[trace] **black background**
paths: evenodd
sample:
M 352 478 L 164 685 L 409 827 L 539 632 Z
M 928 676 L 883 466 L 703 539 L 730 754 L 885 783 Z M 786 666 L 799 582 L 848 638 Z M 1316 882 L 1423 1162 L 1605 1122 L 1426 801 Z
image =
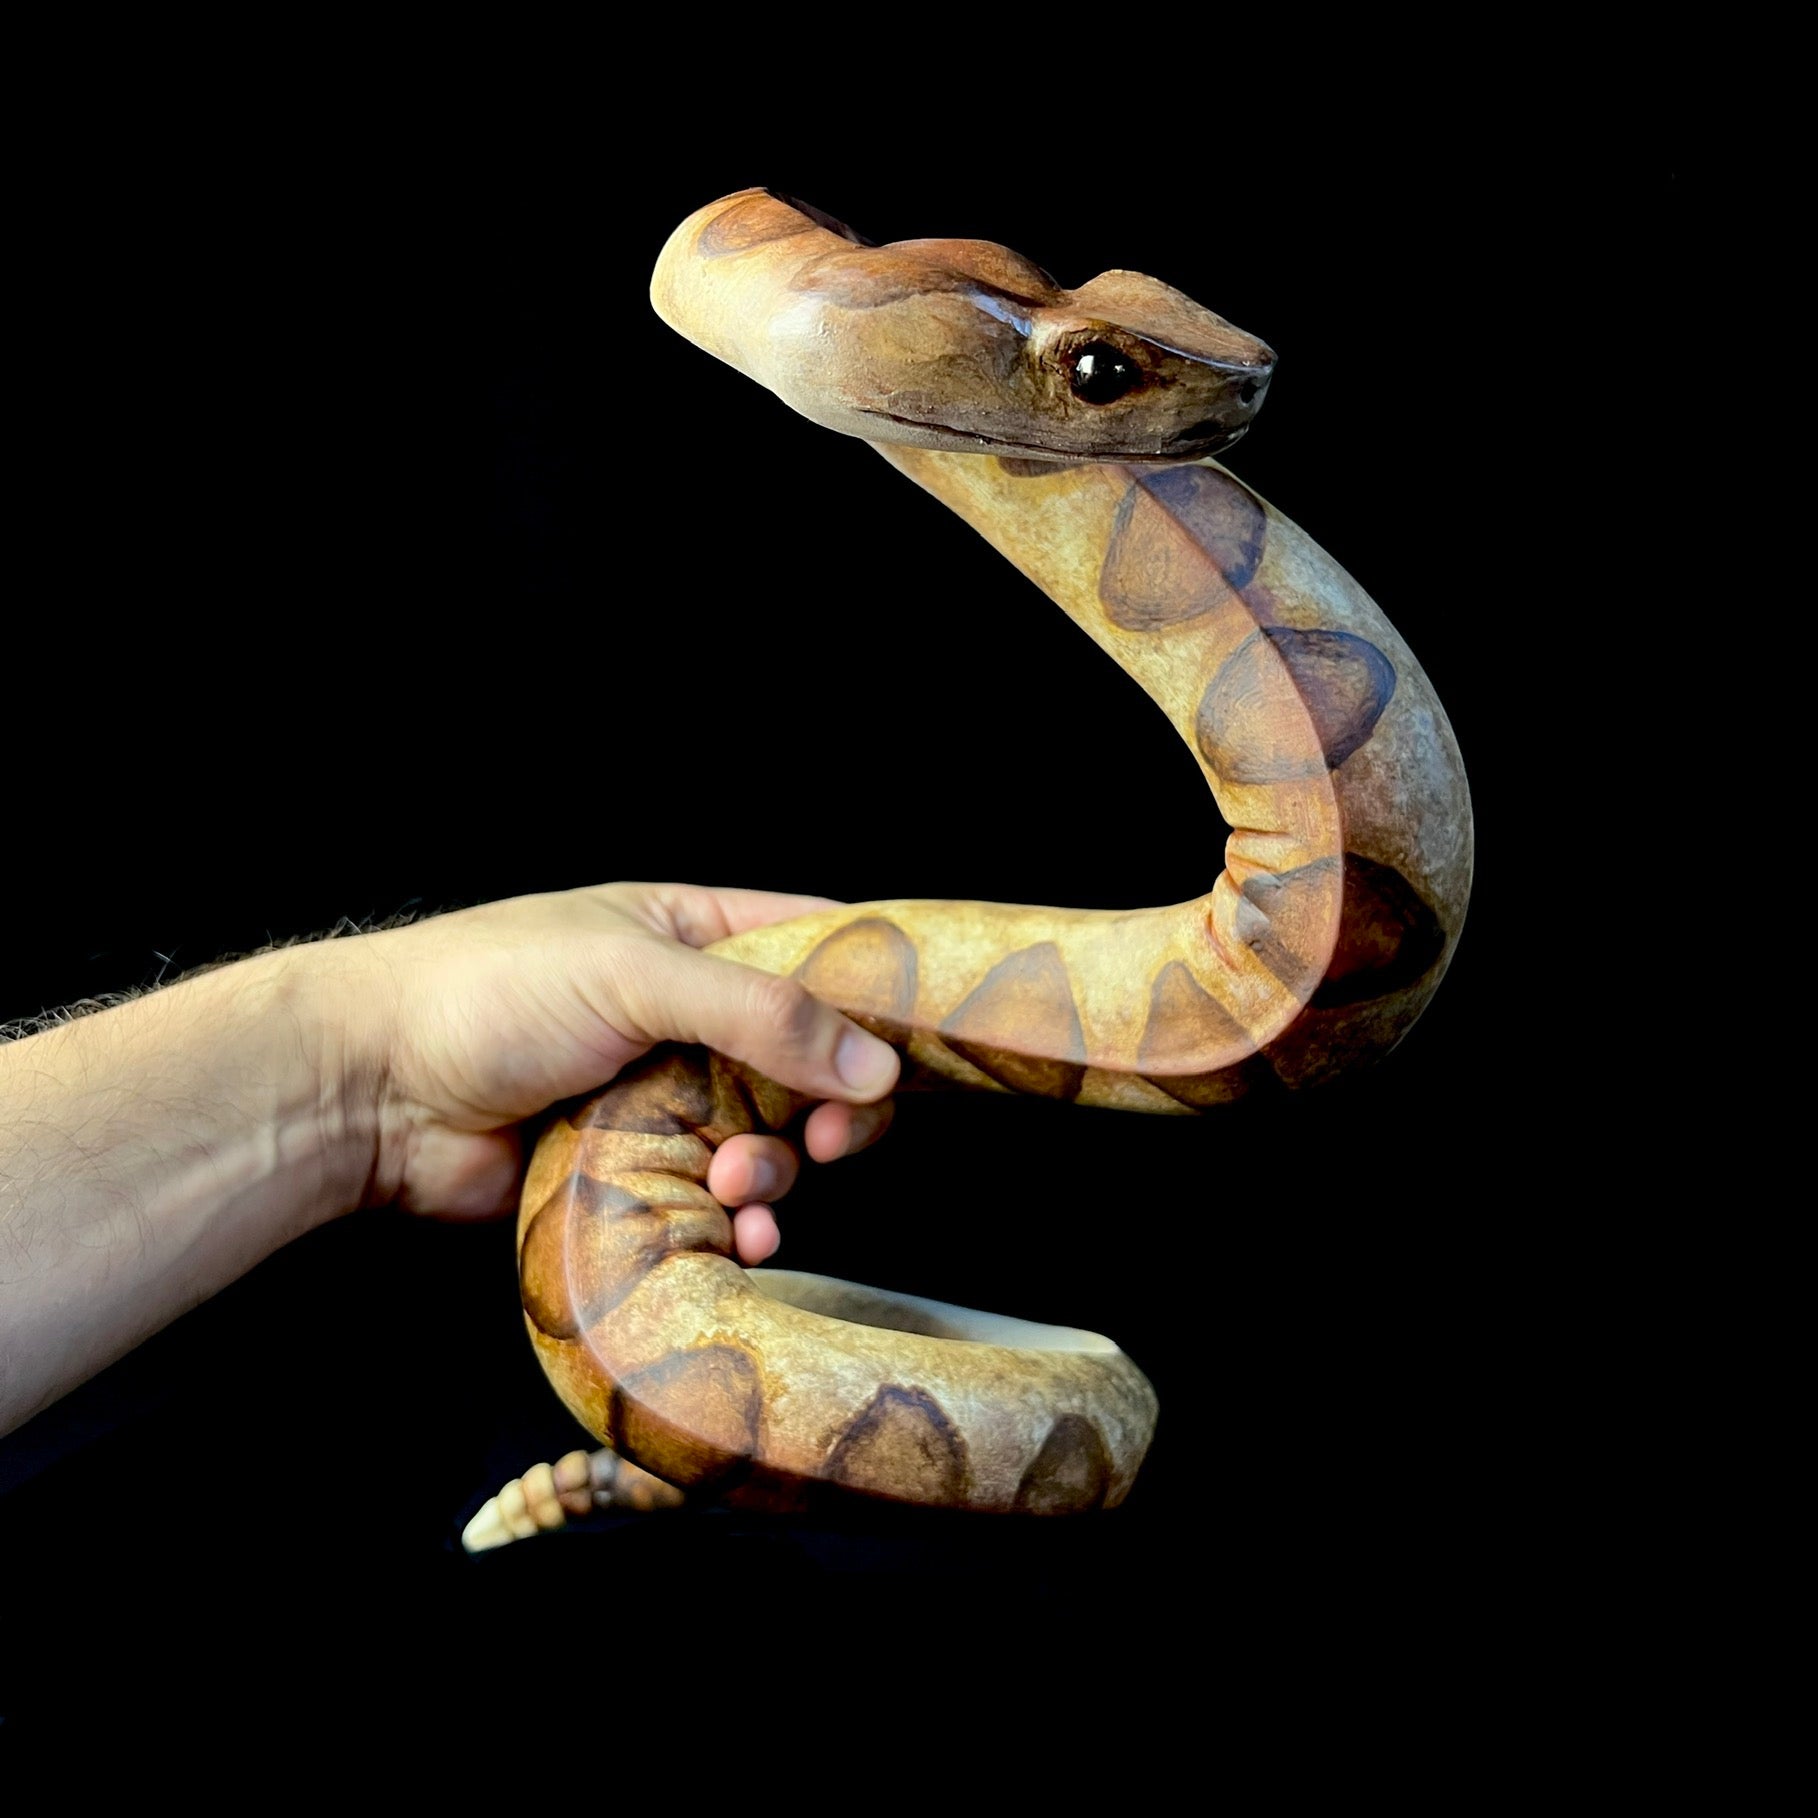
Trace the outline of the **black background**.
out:
M 1558 631 L 1576 583 L 1559 531 L 1592 515 L 1631 428 L 1610 353 L 1663 258 L 1684 178 L 1669 141 L 1641 122 L 1588 143 L 1567 121 L 1540 148 L 1472 97 L 1285 121 L 1267 113 L 1159 153 L 1108 113 L 979 149 L 949 93 L 927 150 L 901 125 L 735 103 L 732 82 L 648 122 L 524 135 L 476 112 L 377 130 L 308 107 L 269 131 L 256 96 L 111 143 L 39 242 L 20 574 L 7 616 L 12 834 L 1 1018 L 337 924 L 612 878 L 683 878 L 869 897 L 945 895 L 1108 907 L 1181 899 L 1216 873 L 1222 830 L 1170 728 L 1030 587 L 867 450 L 809 425 L 657 324 L 644 289 L 663 236 L 701 202 L 752 182 L 789 190 L 881 240 L 927 234 L 1001 238 L 1072 284 L 1110 265 L 1154 272 L 1276 346 L 1271 402 L 1230 465 L 1352 570 L 1412 644 L 1448 706 L 1475 789 L 1479 870 L 1469 926 L 1433 1007 L 1378 1075 L 1327 1093 L 1199 1121 L 1119 1119 L 1000 1099 L 908 1102 L 886 1143 L 807 1182 L 785 1205 L 783 1262 L 1111 1332 L 1156 1380 L 1164 1413 L 1149 1467 L 1124 1511 L 1064 1530 L 916 1520 L 769 1523 L 702 1510 L 660 1527 L 599 1520 L 557 1540 L 468 1562 L 453 1536 L 497 1482 L 577 1439 L 527 1355 L 508 1234 L 364 1213 L 289 1251 L 0 1447 L 0 1538 L 34 1566 L 16 1634 L 52 1649 L 97 1610 L 232 1645 L 251 1610 L 303 1637 L 336 1629 L 382 1666 L 404 1628 L 516 1646 L 599 1601 L 669 1622 L 782 1594 L 811 1633 L 863 1607 L 881 1628 L 945 1633 L 962 1609 L 1005 1632 L 1094 1628 L 1123 1659 L 1159 1620 L 1246 1664 L 1253 1688 L 1305 1672 L 1304 1649 L 1367 1671 L 1385 1645 L 1437 1663 L 1489 1631 L 1519 1631 L 1555 1496 L 1578 1468 L 1560 1365 L 1582 1239 L 1552 1197 L 1557 1154 L 1599 1092 L 1595 1071 L 1557 1061 L 1547 803 L 1600 700 L 1589 640 Z

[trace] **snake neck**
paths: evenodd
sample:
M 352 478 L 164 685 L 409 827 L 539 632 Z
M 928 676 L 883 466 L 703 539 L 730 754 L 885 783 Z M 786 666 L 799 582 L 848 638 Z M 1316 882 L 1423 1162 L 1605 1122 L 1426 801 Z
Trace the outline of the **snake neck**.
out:
M 1429 683 L 1386 619 L 1336 562 L 1223 469 L 1209 462 L 1171 468 L 1077 465 L 880 446 L 886 459 L 971 524 L 1045 592 L 1158 702 L 1193 754 L 1230 829 L 1222 868 L 1203 897 L 1137 913 L 912 901 L 850 907 L 738 937 L 721 951 L 787 973 L 896 1042 L 923 1073 L 947 1081 L 1149 1111 L 1202 1109 L 1262 1085 L 1308 1084 L 1388 1051 L 1416 1018 L 1441 978 L 1462 922 L 1470 875 L 1470 804 L 1456 745 Z

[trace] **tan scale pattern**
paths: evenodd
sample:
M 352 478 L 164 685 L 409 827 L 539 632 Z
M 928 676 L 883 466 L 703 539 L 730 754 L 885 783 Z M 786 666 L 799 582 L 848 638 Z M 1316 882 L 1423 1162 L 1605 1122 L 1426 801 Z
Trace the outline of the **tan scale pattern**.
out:
M 1369 598 L 1320 548 L 1206 455 L 1241 433 L 1268 377 L 1269 350 L 1163 284 L 1116 271 L 1070 293 L 1005 249 L 943 240 L 869 249 L 763 191 L 744 191 L 700 211 L 675 232 L 657 264 L 652 301 L 670 325 L 828 426 L 865 437 L 910 478 L 972 524 L 1148 691 L 1192 752 L 1232 833 L 1200 899 L 1136 913 L 914 900 L 835 908 L 720 943 L 716 952 L 803 982 L 901 1047 L 907 1087 L 934 1080 L 1153 1112 L 1199 1112 L 1255 1089 L 1312 1084 L 1381 1058 L 1409 1028 L 1442 977 L 1464 918 L 1472 867 L 1469 793 L 1450 725 L 1412 654 Z M 729 1221 L 702 1186 L 713 1149 L 738 1131 L 784 1126 L 800 1102 L 718 1056 L 664 1050 L 546 1135 L 526 1178 L 519 1267 L 530 1336 L 555 1387 L 587 1429 L 665 1481 L 782 1508 L 828 1492 L 1033 1514 L 1113 1507 L 1128 1493 L 1154 1424 L 1153 1389 L 1111 1341 L 733 1262 Z M 1112 348 L 1140 377 L 1127 397 L 1091 405 L 1068 389 L 1080 348 Z M 488 1529 L 550 1525 L 514 1501 Z

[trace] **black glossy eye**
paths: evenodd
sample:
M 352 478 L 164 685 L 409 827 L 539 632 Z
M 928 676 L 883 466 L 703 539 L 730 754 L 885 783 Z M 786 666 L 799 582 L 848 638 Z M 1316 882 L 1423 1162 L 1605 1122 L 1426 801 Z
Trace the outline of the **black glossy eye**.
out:
M 1095 405 L 1108 404 L 1125 395 L 1141 381 L 1141 370 L 1121 350 L 1099 340 L 1082 346 L 1074 357 L 1068 379 L 1074 394 L 1084 402 Z

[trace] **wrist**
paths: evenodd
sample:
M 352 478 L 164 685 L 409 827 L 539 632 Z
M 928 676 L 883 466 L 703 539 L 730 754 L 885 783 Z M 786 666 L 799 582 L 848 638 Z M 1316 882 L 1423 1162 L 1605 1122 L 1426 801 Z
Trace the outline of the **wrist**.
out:
M 383 1117 L 391 1068 L 391 1037 L 396 995 L 388 971 L 363 941 L 322 941 L 279 950 L 246 963 L 247 1026 L 261 1045 L 276 1088 L 267 1110 L 280 1152 L 320 1183 L 303 1212 L 303 1230 L 387 1197 L 381 1181 Z
M 359 965 L 327 941 L 264 953 L 196 975 L 94 1020 L 93 1036 L 112 1040 L 102 1078 L 117 1072 L 125 1089 L 120 1117 L 146 1124 L 145 1136 L 162 1135 L 171 1163 L 158 1181 L 159 1198 L 215 1207 L 216 1220 L 230 1228 L 245 1220 L 244 1240 L 251 1251 L 269 1250 L 361 1204 L 374 1166 L 382 1045 L 373 994 Z

